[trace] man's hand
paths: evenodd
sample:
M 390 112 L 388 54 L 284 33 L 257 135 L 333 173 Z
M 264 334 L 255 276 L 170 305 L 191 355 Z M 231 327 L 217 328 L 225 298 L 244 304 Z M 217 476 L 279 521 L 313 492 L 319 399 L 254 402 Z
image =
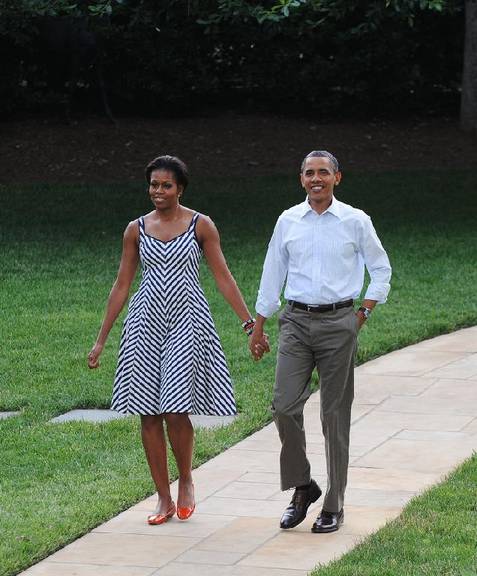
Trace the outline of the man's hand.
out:
M 356 314 L 358 322 L 358 331 L 360 330 L 366 321 L 367 320 L 363 313 L 358 311 Z
M 269 340 L 268 335 L 259 330 L 255 330 L 249 338 L 249 348 L 254 359 L 258 361 L 262 358 L 263 354 L 270 351 Z

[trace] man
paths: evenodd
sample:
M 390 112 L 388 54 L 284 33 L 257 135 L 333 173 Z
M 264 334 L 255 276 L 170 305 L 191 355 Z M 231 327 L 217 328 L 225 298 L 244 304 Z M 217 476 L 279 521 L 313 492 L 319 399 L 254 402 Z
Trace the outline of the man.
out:
M 368 216 L 363 212 L 339 201 L 334 196 L 334 188 L 339 185 L 342 177 L 336 157 L 326 151 L 313 151 L 306 156 L 302 164 L 300 178 L 307 195 L 306 200 L 282 213 L 277 222 L 267 252 L 256 305 L 257 319 L 250 341 L 250 348 L 254 358 L 259 359 L 267 348 L 267 340 L 263 332 L 264 323 L 280 308 L 280 296 L 286 278 L 285 297 L 287 303 L 279 319 L 280 334 L 272 410 L 282 444 L 280 462 L 282 490 L 296 488 L 292 500 L 281 518 L 280 526 L 284 529 L 293 528 L 304 520 L 309 506 L 321 496 L 321 489 L 311 477 L 306 451 L 303 410 L 310 393 L 310 382 L 313 369 L 317 367 L 320 378 L 320 414 L 325 441 L 328 483 L 322 509 L 312 528 L 316 534 L 337 531 L 344 520 L 343 506 L 348 467 L 350 419 L 354 388 L 353 371 L 358 331 L 370 315 L 376 304 L 385 302 L 390 288 L 391 269 L 388 258 Z M 369 273 L 371 281 L 361 305 L 355 314 L 353 303 L 362 292 L 365 266 Z

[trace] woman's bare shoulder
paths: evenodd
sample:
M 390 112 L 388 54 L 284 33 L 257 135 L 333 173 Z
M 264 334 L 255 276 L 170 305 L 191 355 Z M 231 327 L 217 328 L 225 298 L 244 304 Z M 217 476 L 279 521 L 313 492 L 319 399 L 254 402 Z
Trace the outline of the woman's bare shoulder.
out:
M 140 218 L 136 218 L 128 223 L 125 229 L 124 234 L 123 236 L 125 240 L 133 240 L 137 241 L 139 238 L 139 224 Z

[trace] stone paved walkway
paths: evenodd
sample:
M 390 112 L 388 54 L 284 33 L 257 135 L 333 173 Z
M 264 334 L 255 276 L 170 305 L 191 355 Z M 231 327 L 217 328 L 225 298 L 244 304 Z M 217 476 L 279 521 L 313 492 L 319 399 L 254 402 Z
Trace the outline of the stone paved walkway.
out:
M 477 326 L 417 344 L 367 363 L 356 370 L 356 395 L 353 412 L 350 470 L 345 509 L 345 523 L 338 533 L 326 535 L 314 535 L 309 530 L 321 506 L 321 499 L 312 507 L 306 520 L 294 530 L 279 531 L 278 520 L 292 493 L 279 491 L 279 442 L 272 423 L 194 471 L 197 503 L 196 513 L 186 523 L 174 518 L 163 526 L 151 527 L 145 523 L 146 515 L 156 506 L 154 496 L 127 510 L 23 573 L 32 576 L 303 576 L 320 563 L 326 563 L 349 550 L 364 537 L 397 516 L 410 499 L 440 479 L 477 449 Z M 324 450 L 319 421 L 319 396 L 314 394 L 306 406 L 308 450 L 314 476 L 323 487 L 326 483 Z

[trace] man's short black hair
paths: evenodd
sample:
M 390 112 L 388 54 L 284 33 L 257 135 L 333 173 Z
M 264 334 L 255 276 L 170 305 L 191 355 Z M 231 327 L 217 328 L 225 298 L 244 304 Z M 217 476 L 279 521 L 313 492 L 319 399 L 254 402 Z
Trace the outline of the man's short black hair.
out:
M 337 158 L 329 152 L 325 150 L 321 150 L 317 151 L 313 151 L 306 155 L 302 162 L 300 172 L 304 172 L 303 171 L 307 158 L 316 157 L 324 157 L 329 159 L 333 167 L 335 173 L 339 171 L 339 164 Z

